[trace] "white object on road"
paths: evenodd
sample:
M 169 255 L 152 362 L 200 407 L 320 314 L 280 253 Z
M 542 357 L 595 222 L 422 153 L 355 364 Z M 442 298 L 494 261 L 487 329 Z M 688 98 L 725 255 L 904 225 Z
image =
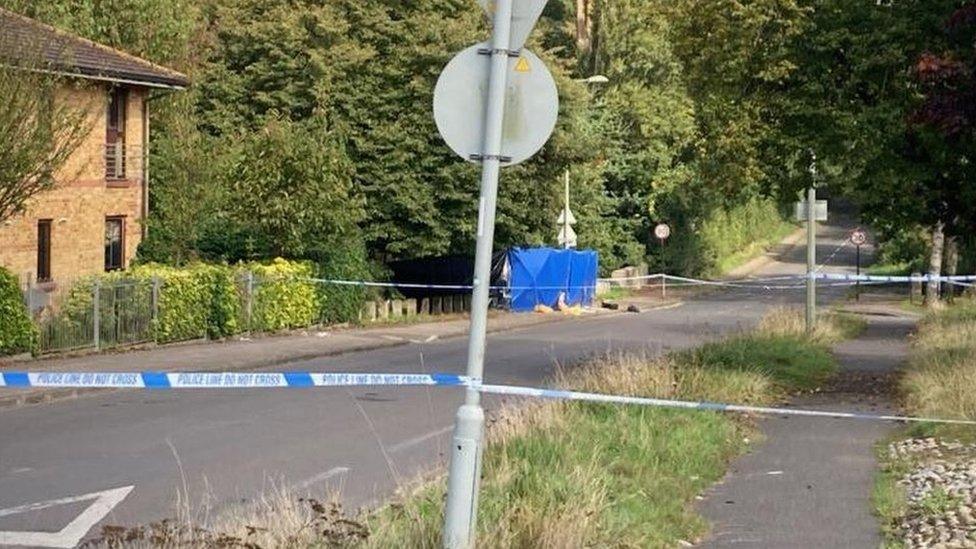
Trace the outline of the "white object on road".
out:
M 93 500 L 91 504 L 66 526 L 57 532 L 7 531 L 0 531 L 0 546 L 15 545 L 60 548 L 71 548 L 76 546 L 91 529 L 114 509 L 133 490 L 135 486 L 126 486 L 108 490 L 18 506 L 0 510 L 0 517 L 3 517 L 42 510 L 57 506 Z

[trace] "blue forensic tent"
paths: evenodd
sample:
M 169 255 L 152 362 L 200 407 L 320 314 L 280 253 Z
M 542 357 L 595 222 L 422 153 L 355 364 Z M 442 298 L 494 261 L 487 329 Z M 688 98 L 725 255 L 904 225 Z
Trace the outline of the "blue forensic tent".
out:
M 530 311 L 540 304 L 555 307 L 561 293 L 565 293 L 567 305 L 590 305 L 595 295 L 598 269 L 598 253 L 590 250 L 581 251 L 546 248 L 520 249 L 515 248 L 508 251 L 510 302 L 511 311 Z

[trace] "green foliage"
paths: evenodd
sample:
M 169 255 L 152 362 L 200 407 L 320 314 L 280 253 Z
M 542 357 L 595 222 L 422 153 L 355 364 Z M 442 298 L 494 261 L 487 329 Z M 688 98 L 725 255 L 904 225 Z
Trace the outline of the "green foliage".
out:
M 399 3 L 380 0 L 209 0 L 197 3 L 150 0 L 58 0 L 42 6 L 20 0 L 0 0 L 34 16 L 190 72 L 194 88 L 154 102 L 150 236 L 140 249 L 141 259 L 179 265 L 199 259 L 232 262 L 284 257 L 337 265 L 362 252 L 375 261 L 451 253 L 470 253 L 476 228 L 478 167 L 457 159 L 438 136 L 429 110 L 438 73 L 454 53 L 486 37 L 487 25 L 479 7 L 469 0 L 437 0 Z M 713 220 L 762 200 L 781 200 L 806 182 L 807 149 L 824 147 L 825 171 L 833 182 L 872 166 L 892 166 L 881 176 L 905 171 L 886 151 L 898 140 L 878 139 L 878 131 L 892 132 L 903 121 L 905 92 L 905 62 L 912 54 L 902 43 L 921 44 L 937 19 L 916 0 L 893 7 L 872 4 L 846 7 L 838 0 L 813 3 L 796 0 L 677 0 L 590 0 L 592 39 L 587 47 L 576 39 L 576 1 L 551 1 L 528 45 L 545 59 L 560 88 L 560 117 L 554 136 L 535 159 L 503 172 L 495 238 L 498 246 L 554 244 L 563 170 L 570 169 L 581 245 L 599 250 L 602 271 L 646 260 L 683 273 L 710 272 L 758 247 L 742 244 L 746 231 L 716 243 Z M 649 234 L 657 221 L 669 222 L 680 236 L 662 253 Z M 609 76 L 610 84 L 592 87 L 573 80 L 598 74 Z M 767 236 L 784 227 L 778 220 L 763 216 Z M 852 151 L 849 168 L 836 168 L 840 151 Z M 904 24 L 920 13 L 925 24 L 919 32 Z M 840 52 L 847 65 L 840 75 L 831 67 Z M 868 99 L 857 94 L 863 82 L 870 82 Z M 887 100 L 883 109 L 869 102 L 874 97 Z M 885 88 L 886 77 L 899 86 Z
M 35 55 L 33 44 L 11 43 L 8 37 L 0 35 L 0 49 L 5 57 L 0 62 L 0 97 L 5 98 L 0 105 L 0 223 L 26 211 L 31 199 L 40 193 L 51 189 L 55 183 L 51 175 L 62 170 L 91 130 L 90 109 L 95 107 L 80 100 L 77 105 L 53 101 L 57 94 L 74 87 L 85 93 L 85 86 L 52 75 L 32 71 L 43 60 L 31 58 Z M 13 56 L 12 61 L 5 56 Z
M 159 287 L 158 315 L 154 326 L 155 340 L 161 343 L 206 337 L 219 338 L 238 332 L 237 322 L 239 302 L 232 270 L 224 266 L 201 264 L 195 264 L 179 269 L 156 264 L 148 264 L 137 267 L 126 273 L 127 277 L 148 282 L 158 278 Z
M 254 287 L 251 324 L 250 328 L 254 330 L 272 331 L 311 326 L 317 318 L 319 303 L 317 299 L 316 285 L 308 279 L 314 276 L 314 266 L 307 262 L 289 262 L 282 259 L 276 259 L 269 264 L 254 263 L 243 265 L 241 269 L 252 272 L 257 282 Z
M 705 345 L 687 354 L 685 360 L 689 363 L 730 370 L 756 371 L 774 380 L 782 386 L 799 389 L 813 389 L 826 380 L 836 369 L 836 361 L 827 346 L 811 342 L 801 336 L 759 335 L 733 338 L 725 342 Z
M 317 283 L 316 288 L 316 298 L 318 305 L 317 322 L 330 325 L 353 322 L 358 321 L 364 304 L 369 297 L 370 291 L 365 288 L 353 286 L 342 286 L 333 284 Z M 366 255 L 365 247 L 361 242 L 358 246 L 350 245 L 338 248 L 327 254 L 321 254 L 315 270 L 317 277 L 323 279 L 358 280 L 372 280 L 376 278 L 374 270 Z
M 23 297 L 18 281 L 9 271 L 0 266 L 0 356 L 29 352 L 34 353 L 38 351 L 38 336 L 37 331 L 24 305 Z
M 192 52 L 191 38 L 201 3 L 193 0 L 66 0 L 38 2 L 34 0 L 0 0 L 0 6 L 68 31 L 110 46 L 120 48 L 136 55 L 143 56 L 160 63 L 182 64 Z
M 362 218 L 361 200 L 353 194 L 350 166 L 341 143 L 317 120 L 299 124 L 285 120 L 270 120 L 265 127 L 244 139 L 240 156 L 231 167 L 228 188 L 231 198 L 228 205 L 229 218 L 248 247 L 244 250 L 224 250 L 229 259 L 280 257 L 307 258 L 312 249 L 344 246 L 348 238 L 356 233 L 356 225 Z
M 796 227 L 785 221 L 776 203 L 771 200 L 754 199 L 729 209 L 720 208 L 710 214 L 702 223 L 695 236 L 699 241 L 700 251 L 697 258 L 703 263 L 697 268 L 684 270 L 710 273 L 720 275 L 733 268 L 744 259 L 754 257 L 766 247 L 777 243 Z

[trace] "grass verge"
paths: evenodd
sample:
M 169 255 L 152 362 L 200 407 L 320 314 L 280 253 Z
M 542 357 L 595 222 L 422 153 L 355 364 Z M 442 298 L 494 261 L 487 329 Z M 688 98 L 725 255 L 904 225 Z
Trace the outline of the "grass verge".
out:
M 544 403 L 510 409 L 492 429 L 485 456 L 478 528 L 483 547 L 566 547 L 577 546 L 668 547 L 703 537 L 708 525 L 693 510 L 694 498 L 723 475 L 730 460 L 744 451 L 756 434 L 748 421 L 722 414 L 573 403 Z M 738 402 L 761 405 L 776 402 L 792 391 L 815 388 L 830 376 L 836 365 L 825 343 L 856 330 L 856 323 L 838 315 L 825 320 L 823 330 L 810 339 L 802 333 L 802 320 L 796 311 L 775 311 L 759 330 L 659 359 L 634 354 L 602 358 L 566 374 L 559 381 L 559 386 L 604 393 Z M 370 536 L 362 545 L 369 547 L 438 547 L 445 486 L 440 480 L 424 485 L 367 518 Z
M 709 527 L 694 509 L 695 497 L 723 476 L 730 461 L 745 451 L 758 436 L 750 418 L 717 413 L 579 403 L 527 401 L 504 409 L 489 428 L 484 464 L 478 524 L 480 547 L 672 547 L 701 539 Z M 607 356 L 562 373 L 555 383 L 562 387 L 602 393 L 770 405 L 794 392 L 816 388 L 836 369 L 828 344 L 857 331 L 858 323 L 845 316 L 827 316 L 816 334 L 805 336 L 800 311 L 776 310 L 754 331 L 661 358 L 632 353 Z M 439 548 L 446 483 L 443 476 L 416 484 L 383 507 L 350 521 L 331 504 L 298 500 L 284 493 L 259 503 L 255 508 L 219 517 L 207 529 L 188 526 L 169 529 L 161 539 L 177 540 L 170 543 L 138 543 L 146 546 L 201 547 L 220 539 L 235 547 L 394 547 Z M 153 529 L 147 529 L 135 539 L 150 539 Z M 131 532 L 116 531 L 116 538 L 131 536 Z
M 900 397 L 908 413 L 922 416 L 967 419 L 976 419 L 976 300 L 962 298 L 946 309 L 928 313 L 920 322 L 906 367 L 898 386 Z M 881 469 L 876 478 L 873 494 L 873 502 L 889 547 L 903 547 L 905 534 L 903 525 L 914 516 L 938 514 L 951 510 L 952 505 L 934 505 L 939 502 L 937 486 L 933 497 L 912 504 L 908 500 L 904 484 L 907 474 L 947 457 L 944 445 L 971 444 L 976 441 L 976 430 L 965 426 L 918 424 L 902 430 L 877 447 Z M 931 441 L 932 448 L 905 455 L 894 453 L 890 450 L 893 444 L 905 444 L 912 440 Z

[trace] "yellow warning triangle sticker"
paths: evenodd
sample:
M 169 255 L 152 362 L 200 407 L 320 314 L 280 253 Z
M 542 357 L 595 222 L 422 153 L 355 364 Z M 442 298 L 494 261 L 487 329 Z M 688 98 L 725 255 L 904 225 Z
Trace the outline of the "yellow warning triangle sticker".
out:
M 517 63 L 515 67 L 515 72 L 526 73 L 531 71 L 531 67 L 528 61 L 525 57 L 521 57 Z

